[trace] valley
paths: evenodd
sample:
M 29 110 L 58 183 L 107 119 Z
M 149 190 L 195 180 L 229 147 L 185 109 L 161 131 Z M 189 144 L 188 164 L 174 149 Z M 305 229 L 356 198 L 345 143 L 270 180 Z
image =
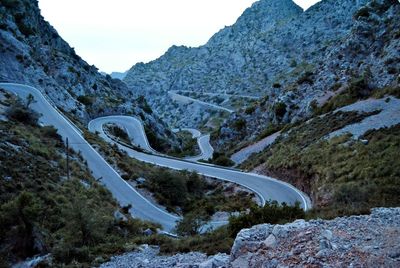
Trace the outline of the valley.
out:
M 260 0 L 244 11 L 234 24 L 215 33 L 204 45 L 197 47 L 173 46 L 163 55 L 147 63 L 136 63 L 126 72 L 103 73 L 83 60 L 42 16 L 37 1 L 17 0 L 1 0 L 0 5 L 0 201 L 0 266 L 31 267 L 129 267 L 133 265 L 145 267 L 192 267 L 276 267 L 280 266 L 339 267 L 343 265 L 396 267 L 400 263 L 399 246 L 395 243 L 400 237 L 399 214 L 400 190 L 400 4 L 398 0 L 323 0 L 306 10 L 289 0 Z M 372 232 L 370 222 L 377 226 L 377 232 Z

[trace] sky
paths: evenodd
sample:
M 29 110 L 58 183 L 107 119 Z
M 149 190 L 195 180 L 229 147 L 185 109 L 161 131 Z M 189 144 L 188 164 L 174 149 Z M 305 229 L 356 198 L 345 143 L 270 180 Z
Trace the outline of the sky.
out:
M 195 47 L 205 44 L 211 36 L 226 26 L 232 25 L 248 6 L 249 8 L 256 0 L 112 0 L 39 0 L 39 6 L 45 19 L 50 22 L 58 32 L 76 51 L 80 56 L 90 64 L 93 64 L 102 71 L 109 73 L 113 71 L 126 71 L 138 62 L 146 62 L 156 59 L 165 53 L 167 49 L 173 45 L 183 45 L 191 47 Z M 317 0 L 293 0 L 305 10 L 319 0 Z

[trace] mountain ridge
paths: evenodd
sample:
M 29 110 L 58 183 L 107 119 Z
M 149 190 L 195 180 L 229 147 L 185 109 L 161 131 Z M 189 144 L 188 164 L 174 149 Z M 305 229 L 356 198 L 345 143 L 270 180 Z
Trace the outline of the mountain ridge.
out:
M 170 90 L 186 90 L 200 92 L 250 94 L 273 97 L 279 95 L 284 97 L 285 92 L 279 89 L 295 82 L 308 72 L 316 71 L 322 58 L 329 54 L 330 49 L 340 46 L 342 39 L 349 34 L 354 23 L 352 15 L 369 1 L 365 0 L 356 1 L 350 0 L 342 1 L 339 6 L 335 1 L 325 0 L 318 3 L 304 12 L 291 1 L 281 1 L 262 0 L 247 9 L 234 25 L 225 28 L 216 34 L 203 46 L 191 48 L 173 46 L 160 58 L 147 64 L 142 63 L 132 67 L 124 80 L 135 94 L 142 94 L 147 97 L 152 107 L 170 124 L 193 125 L 203 125 L 205 120 L 210 119 L 209 115 L 195 117 L 191 116 L 183 117 L 177 123 L 172 114 L 181 114 L 184 109 L 195 110 L 190 107 L 181 107 L 177 110 L 169 101 L 165 93 Z M 297 101 L 302 102 L 299 111 L 295 113 L 303 117 L 308 112 L 307 105 L 310 100 L 305 100 L 303 96 L 299 96 Z M 308 95 L 316 95 L 317 89 L 311 89 L 305 85 L 299 85 L 299 91 L 307 91 Z M 268 8 L 278 5 L 280 12 L 268 12 Z M 324 91 L 320 87 L 319 92 Z M 207 110 L 201 112 L 207 114 Z

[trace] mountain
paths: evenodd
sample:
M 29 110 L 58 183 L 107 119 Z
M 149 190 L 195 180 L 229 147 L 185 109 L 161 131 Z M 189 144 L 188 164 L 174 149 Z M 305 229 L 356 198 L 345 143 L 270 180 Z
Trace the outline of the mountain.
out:
M 334 88 L 345 87 L 355 77 L 361 76 L 366 70 L 371 70 L 370 84 L 382 87 L 389 85 L 397 79 L 398 69 L 398 42 L 396 20 L 397 8 L 388 8 L 399 3 L 394 0 L 377 1 L 373 3 L 383 3 L 380 11 L 376 12 L 371 11 L 371 16 L 366 18 L 363 10 L 354 15 L 370 1 L 366 0 L 346 0 L 340 1 L 324 0 L 310 8 L 305 12 L 290 0 L 261 0 L 245 11 L 235 24 L 222 30 L 216 34 L 203 46 L 195 48 L 173 46 L 160 58 L 147 64 L 139 63 L 132 67 L 124 80 L 133 92 L 145 95 L 153 109 L 170 124 L 207 125 L 207 111 L 195 111 L 190 105 L 184 107 L 171 103 L 167 92 L 171 90 L 260 96 L 259 105 L 254 108 L 263 110 L 255 120 L 253 115 L 248 121 L 251 133 L 257 134 L 271 122 L 288 122 L 295 121 L 310 115 L 310 103 L 315 99 L 320 99 Z M 288 110 L 279 119 L 273 114 L 273 107 L 284 101 Z M 233 114 L 232 119 L 236 120 L 237 114 Z M 375 41 L 377 36 L 384 38 Z
M 125 84 L 118 79 L 114 79 L 109 76 L 103 76 L 95 66 L 90 66 L 76 54 L 74 49 L 58 35 L 57 31 L 41 16 L 37 1 L 19 0 L 2 0 L 0 7 L 0 81 L 5 82 L 14 82 L 34 86 L 47 95 L 57 106 L 85 124 L 91 119 L 102 115 L 117 114 L 133 114 L 141 117 L 145 124 L 156 134 L 158 139 L 162 141 L 164 147 L 180 147 L 176 137 L 160 119 L 148 109 L 141 99 L 137 100 Z M 169 145 L 164 141 L 169 139 Z

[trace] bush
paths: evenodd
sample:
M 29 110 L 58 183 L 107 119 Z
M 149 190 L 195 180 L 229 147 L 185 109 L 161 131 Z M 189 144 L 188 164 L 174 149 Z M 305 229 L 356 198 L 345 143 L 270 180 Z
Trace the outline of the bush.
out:
M 273 88 L 281 88 L 281 84 L 279 83 L 274 83 L 273 86 Z
M 249 115 L 254 113 L 256 109 L 256 107 L 254 106 L 249 106 L 251 107 L 247 107 L 245 111 L 245 113 Z
M 357 78 L 353 78 L 347 90 L 347 91 L 352 98 L 357 99 L 368 97 L 370 96 L 371 92 L 371 90 L 367 81 L 367 76 L 362 76 Z
M 2 0 L 1 3 L 3 5 L 7 8 L 13 9 L 17 8 L 20 4 L 20 1 L 16 0 Z
M 87 95 L 81 95 L 77 97 L 77 99 L 78 101 L 86 106 L 90 106 L 93 105 L 93 101 L 92 97 L 91 97 Z
M 221 166 L 229 167 L 234 165 L 234 162 L 228 157 L 223 153 L 218 152 L 214 152 L 213 155 L 212 161 L 210 161 L 214 164 Z
M 285 203 L 279 204 L 275 202 L 269 202 L 263 207 L 253 206 L 248 214 L 243 214 L 237 217 L 231 217 L 229 220 L 228 230 L 231 237 L 235 237 L 240 230 L 245 228 L 249 228 L 255 225 L 264 223 L 277 224 L 282 224 L 296 220 L 305 217 L 305 212 L 297 202 L 294 206 L 289 206 Z
M 61 136 L 57 133 L 57 129 L 52 126 L 46 126 L 42 128 L 43 135 L 46 137 L 54 139 L 61 141 Z
M 190 236 L 199 234 L 200 231 L 202 226 L 207 223 L 208 219 L 209 221 L 209 216 L 201 212 L 195 211 L 192 212 L 187 214 L 178 222 L 176 229 L 177 233 L 178 234 L 182 236 Z
M 305 83 L 312 84 L 313 84 L 313 79 L 312 81 L 311 77 L 313 74 L 314 73 L 308 71 L 306 72 L 299 78 L 297 82 L 300 85 Z
M 129 136 L 128 135 L 121 127 L 117 126 L 112 126 L 111 130 L 113 135 L 123 140 L 129 140 Z
M 17 53 L 16 58 L 21 64 L 24 60 L 24 56 L 20 54 L 18 54 Z
M 35 30 L 24 22 L 22 21 L 18 22 L 17 21 L 17 25 L 19 29 L 22 34 L 28 37 L 35 34 Z
M 285 115 L 287 111 L 286 108 L 287 110 L 287 106 L 286 104 L 282 102 L 277 102 L 279 103 L 275 104 L 274 109 L 276 117 L 281 118 Z
M 397 68 L 393 67 L 388 67 L 388 71 L 387 69 L 388 74 L 390 74 L 394 75 L 398 73 L 398 72 Z
M 139 105 L 139 107 L 143 109 L 144 112 L 148 114 L 152 114 L 153 112 L 151 108 L 147 102 L 144 96 L 139 96 L 137 99 L 137 101 Z
M 368 7 L 364 7 L 360 9 L 355 13 L 354 18 L 357 19 L 364 18 L 368 18 L 370 14 L 370 9 Z
M 33 126 L 38 125 L 39 118 L 39 114 L 23 105 L 19 103 L 15 103 L 9 108 L 8 109 L 6 113 L 7 117 L 11 120 L 20 122 L 24 124 L 31 125 Z
M 235 121 L 233 125 L 233 126 L 237 131 L 241 131 L 246 128 L 246 121 L 243 119 L 239 119 Z
M 278 125 L 270 124 L 267 128 L 262 131 L 258 137 L 258 141 L 259 140 L 263 139 L 277 132 L 282 129 L 282 125 Z

